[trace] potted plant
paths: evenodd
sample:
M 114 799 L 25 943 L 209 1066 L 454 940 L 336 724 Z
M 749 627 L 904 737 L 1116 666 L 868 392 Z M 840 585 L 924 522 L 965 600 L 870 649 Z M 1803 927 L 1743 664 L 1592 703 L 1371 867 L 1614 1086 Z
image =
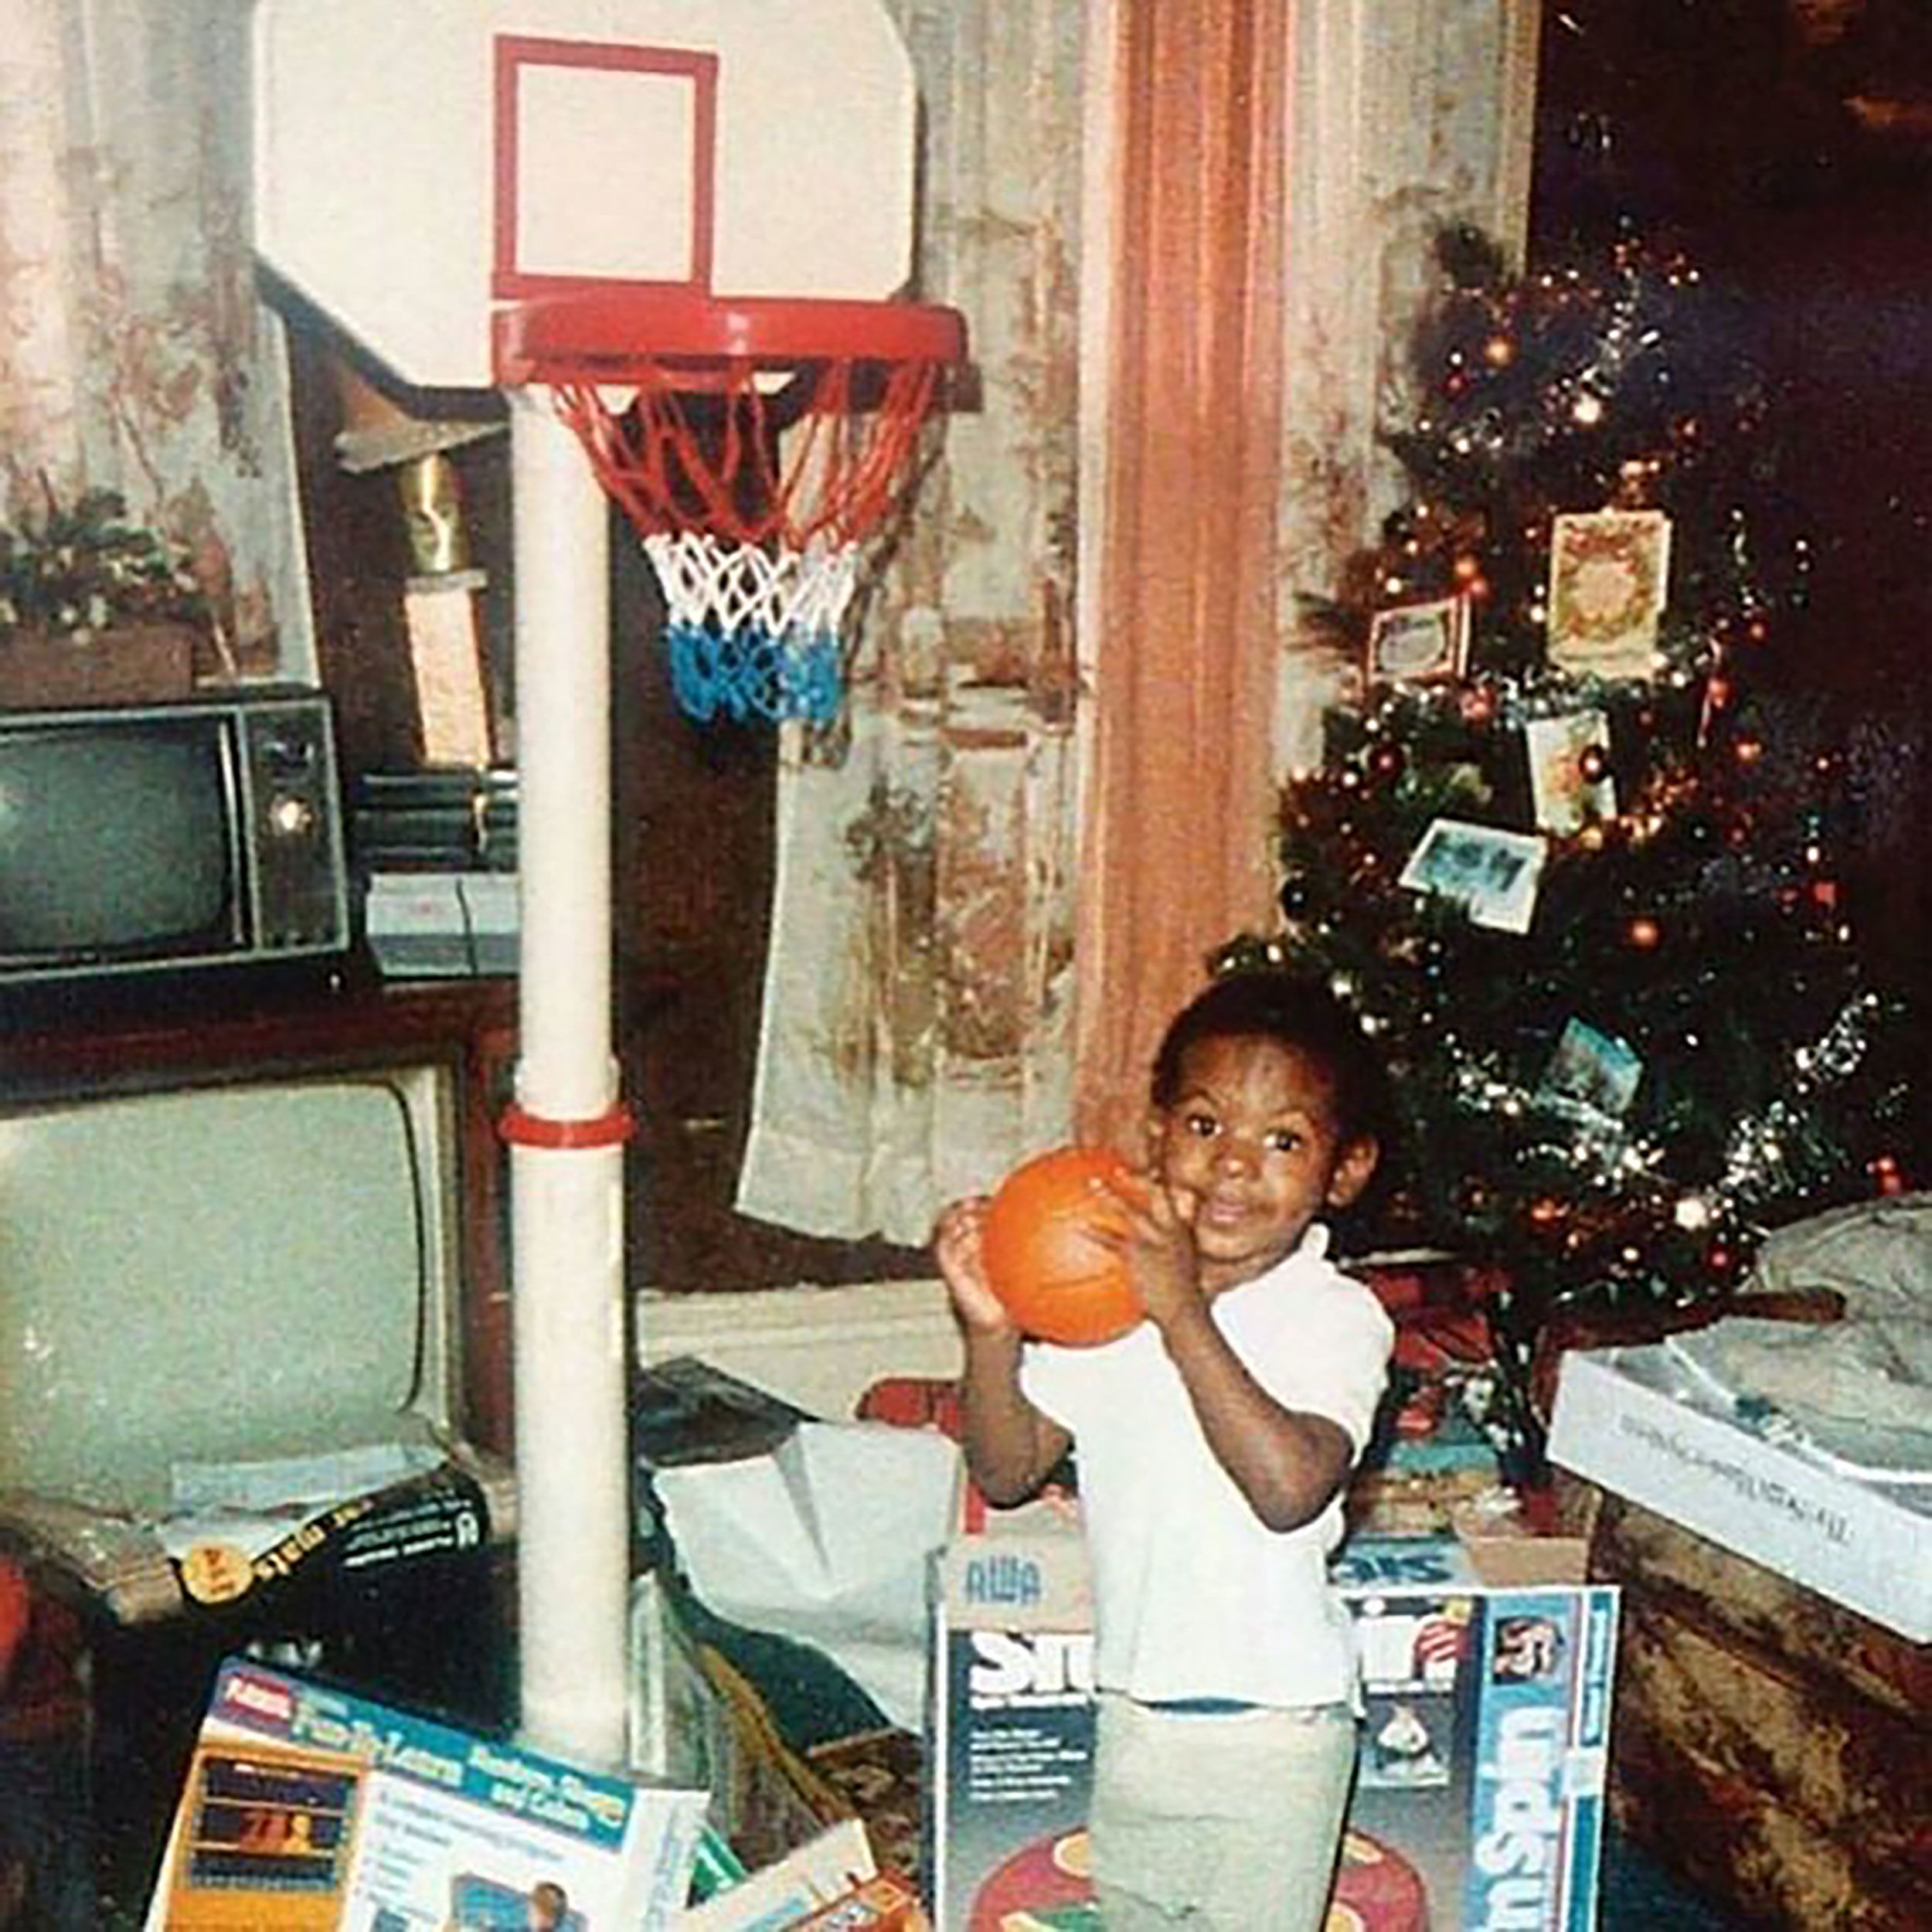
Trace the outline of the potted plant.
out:
M 192 686 L 194 644 L 208 628 L 208 606 L 182 547 L 155 532 L 129 523 L 124 498 L 111 490 L 87 490 L 68 506 L 49 493 L 44 514 L 0 528 L 0 708 L 144 702 L 185 695 Z

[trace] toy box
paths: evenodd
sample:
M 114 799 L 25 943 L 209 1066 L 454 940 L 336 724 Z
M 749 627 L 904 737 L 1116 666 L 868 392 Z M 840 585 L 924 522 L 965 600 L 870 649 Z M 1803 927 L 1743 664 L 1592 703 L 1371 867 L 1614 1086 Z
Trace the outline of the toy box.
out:
M 706 1798 L 702 1791 L 647 1787 L 413 1716 L 245 1659 L 223 1665 L 195 1747 L 146 1922 L 150 1932 L 299 1932 L 352 1925 L 377 1932 L 468 1932 L 546 1922 L 567 1932 L 669 1926 L 685 1903 Z
M 1603 1585 L 1500 1589 L 1482 1584 L 1453 1538 L 1356 1539 L 1339 1556 L 1335 1571 L 1356 1626 L 1363 1716 L 1359 1775 L 1336 1889 L 1335 1907 L 1359 1932 L 1583 1932 L 1594 1923 L 1615 1648 L 1617 1591 Z M 1089 1894 L 1083 1826 L 1090 1769 L 1094 1704 L 1090 1602 L 1077 1541 L 1005 1536 L 957 1541 L 936 1560 L 931 1662 L 934 1676 L 927 1797 L 928 1864 L 937 1932 L 1026 1932 L 1099 1925 Z

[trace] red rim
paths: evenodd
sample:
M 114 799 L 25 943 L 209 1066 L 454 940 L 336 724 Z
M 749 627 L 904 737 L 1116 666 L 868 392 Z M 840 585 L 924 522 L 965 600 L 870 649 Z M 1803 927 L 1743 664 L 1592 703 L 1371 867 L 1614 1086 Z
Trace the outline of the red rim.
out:
M 679 364 L 743 363 L 778 367 L 830 359 L 957 364 L 966 352 L 964 319 L 952 308 L 933 304 L 818 298 L 715 298 L 682 288 L 602 284 L 577 291 L 540 294 L 502 306 L 492 317 L 493 358 L 497 383 L 503 387 L 590 379 L 621 383 L 627 372 Z

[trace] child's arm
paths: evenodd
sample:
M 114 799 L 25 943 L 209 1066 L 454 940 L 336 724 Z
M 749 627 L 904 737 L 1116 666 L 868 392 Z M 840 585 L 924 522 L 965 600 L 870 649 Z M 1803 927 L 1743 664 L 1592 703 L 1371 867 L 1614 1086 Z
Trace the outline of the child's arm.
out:
M 1019 1386 L 1021 1335 L 986 1282 L 981 1250 L 986 1201 L 976 1198 L 954 1203 L 942 1213 L 937 1226 L 934 1253 L 962 1334 L 964 1365 L 961 1387 L 966 1459 L 973 1478 L 990 1502 L 1002 1507 L 1021 1502 L 1036 1491 L 1070 1447 L 1071 1437 L 1028 1401 Z
M 1299 1528 L 1318 1517 L 1345 1484 L 1355 1454 L 1348 1432 L 1330 1418 L 1283 1406 L 1255 1379 L 1210 1317 L 1188 1217 L 1194 1205 L 1155 1185 L 1139 1201 L 1121 1198 L 1131 1230 L 1126 1245 L 1138 1292 L 1183 1382 L 1209 1446 L 1266 1528 L 1279 1532 Z
M 1353 1444 L 1342 1426 L 1327 1417 L 1284 1407 L 1259 1385 L 1209 1316 L 1207 1302 L 1198 1296 L 1159 1324 L 1168 1355 L 1181 1375 L 1210 1448 L 1265 1526 L 1276 1531 L 1291 1530 L 1316 1519 L 1344 1486 L 1354 1458 Z

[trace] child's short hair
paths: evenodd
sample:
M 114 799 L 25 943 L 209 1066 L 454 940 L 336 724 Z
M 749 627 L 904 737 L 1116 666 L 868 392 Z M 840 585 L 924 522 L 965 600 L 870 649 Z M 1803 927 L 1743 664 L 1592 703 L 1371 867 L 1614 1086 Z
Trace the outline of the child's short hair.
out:
M 1170 1107 L 1179 1097 L 1184 1056 L 1192 1046 L 1207 1039 L 1252 1037 L 1270 1039 L 1307 1055 L 1321 1066 L 1331 1087 L 1338 1131 L 1345 1140 L 1373 1138 L 1386 1145 L 1394 1128 L 1393 1099 L 1386 1069 L 1358 1018 L 1325 981 L 1279 968 L 1236 970 L 1214 980 L 1171 1021 L 1152 1063 L 1151 1097 L 1155 1107 Z

